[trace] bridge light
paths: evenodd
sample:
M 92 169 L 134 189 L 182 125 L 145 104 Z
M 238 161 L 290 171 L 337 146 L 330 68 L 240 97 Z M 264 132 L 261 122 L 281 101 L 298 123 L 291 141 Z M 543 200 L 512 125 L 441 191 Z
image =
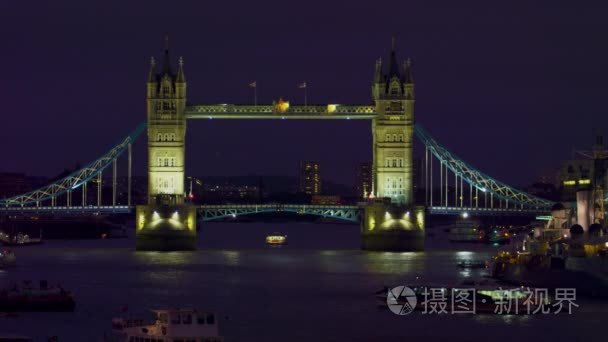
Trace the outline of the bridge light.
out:
M 161 218 L 160 217 L 159 213 L 156 210 L 154 211 L 152 216 L 153 220 L 157 220 Z
M 236 214 L 234 213 L 230 215 L 234 218 L 236 217 Z
M 391 214 L 387 211 L 385 213 L 385 220 L 389 220 L 393 218 L 392 217 Z
M 464 212 L 463 214 L 462 212 L 462 217 L 466 219 L 466 218 L 470 217 L 469 216 L 468 212 Z
M 179 219 L 179 215 L 178 211 L 175 211 L 172 215 L 172 219 L 177 220 Z
M 404 215 L 404 219 L 409 219 L 410 217 L 410 213 L 408 210 Z

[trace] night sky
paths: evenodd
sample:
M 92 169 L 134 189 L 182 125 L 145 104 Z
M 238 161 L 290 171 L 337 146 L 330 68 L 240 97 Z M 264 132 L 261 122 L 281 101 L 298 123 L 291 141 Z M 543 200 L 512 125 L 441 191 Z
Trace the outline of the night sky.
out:
M 254 94 L 247 84 L 257 80 L 260 103 L 268 103 L 281 96 L 294 103 L 303 102 L 303 91 L 296 86 L 304 80 L 309 86 L 309 103 L 369 104 L 374 62 L 379 56 L 386 60 L 394 35 L 400 59 L 412 57 L 416 91 L 416 118 L 441 144 L 488 174 L 513 185 L 527 184 L 558 166 L 561 159 L 570 158 L 572 149 L 590 146 L 592 129 L 605 129 L 608 68 L 608 3 L 601 1 L 570 2 L 562 1 L 300 1 L 296 2 L 164 1 L 10 1 L 0 1 L 1 62 L 0 91 L 2 125 L 0 143 L 4 148 L 0 171 L 15 171 L 50 177 L 69 167 L 97 158 L 145 119 L 145 83 L 150 55 L 160 56 L 165 34 L 169 35 L 172 57 L 184 56 L 190 103 L 252 103 Z M 371 159 L 371 138 L 369 121 L 214 121 L 189 121 L 187 148 L 187 173 L 201 175 L 296 174 L 299 159 L 320 160 L 326 180 L 352 184 L 357 163 Z M 145 145 L 142 139 L 136 150 L 137 173 L 144 175 Z

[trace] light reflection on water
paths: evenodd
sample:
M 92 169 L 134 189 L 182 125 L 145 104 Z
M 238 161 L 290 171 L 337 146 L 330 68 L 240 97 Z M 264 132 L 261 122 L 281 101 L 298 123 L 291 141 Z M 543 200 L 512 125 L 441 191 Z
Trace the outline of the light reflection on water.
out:
M 416 283 L 433 284 L 454 284 L 467 278 L 482 278 L 487 272 L 482 269 L 460 270 L 456 265 L 462 259 L 487 259 L 495 252 L 492 247 L 477 245 L 452 245 L 438 241 L 441 236 L 436 236 L 425 252 L 409 252 L 399 253 L 359 251 L 359 227 L 304 224 L 274 226 L 270 224 L 219 224 L 206 226 L 199 238 L 201 249 L 194 252 L 134 252 L 132 239 L 109 241 L 50 241 L 44 245 L 17 250 L 18 268 L 0 271 L 0 286 L 19 280 L 44 278 L 53 283 L 60 283 L 75 293 L 78 311 L 68 314 L 25 314 L 16 319 L 0 318 L 0 332 L 8 327 L 14 332 L 28 332 L 41 340 L 51 332 L 60 336 L 60 341 L 93 341 L 108 328 L 112 317 L 120 314 L 120 309 L 128 306 L 130 313 L 143 316 L 148 308 L 183 306 L 214 310 L 230 318 L 220 323 L 227 341 L 343 340 L 366 341 L 385 341 L 422 338 L 429 342 L 450 339 L 473 341 L 479 340 L 512 341 L 516 335 L 522 340 L 532 337 L 544 338 L 546 334 L 558 339 L 579 339 L 591 334 L 595 328 L 587 318 L 543 317 L 478 315 L 463 317 L 425 317 L 415 314 L 406 317 L 394 315 L 379 304 L 373 293 L 385 286 Z M 268 231 L 280 231 L 290 235 L 290 244 L 279 248 L 265 248 L 264 238 Z M 573 335 L 567 327 L 573 325 L 586 328 L 582 335 Z M 606 315 L 606 309 L 594 307 L 593 316 Z

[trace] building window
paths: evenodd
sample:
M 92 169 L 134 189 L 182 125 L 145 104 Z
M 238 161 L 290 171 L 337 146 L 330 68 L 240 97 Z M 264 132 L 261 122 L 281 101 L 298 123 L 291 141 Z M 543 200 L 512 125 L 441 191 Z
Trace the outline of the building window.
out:
M 397 138 L 397 134 L 393 134 L 393 141 L 396 141 L 394 142 L 398 141 Z
M 393 159 L 392 164 L 393 167 L 397 167 L 397 159 Z
M 403 159 L 401 158 L 399 158 L 399 167 L 403 167 Z
M 404 142 L 404 135 L 403 134 L 399 134 L 399 142 Z
M 391 141 L 391 135 L 390 134 L 386 134 L 386 141 L 389 142 Z

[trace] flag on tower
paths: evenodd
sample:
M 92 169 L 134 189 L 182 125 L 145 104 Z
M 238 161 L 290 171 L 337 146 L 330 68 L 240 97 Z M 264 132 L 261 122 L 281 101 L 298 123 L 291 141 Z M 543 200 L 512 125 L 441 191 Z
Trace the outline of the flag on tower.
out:
M 304 88 L 308 87 L 307 86 L 306 82 L 304 82 L 300 84 L 299 87 L 300 89 Z
M 249 84 L 250 87 L 255 88 L 257 87 L 257 81 L 253 81 L 253 82 Z

